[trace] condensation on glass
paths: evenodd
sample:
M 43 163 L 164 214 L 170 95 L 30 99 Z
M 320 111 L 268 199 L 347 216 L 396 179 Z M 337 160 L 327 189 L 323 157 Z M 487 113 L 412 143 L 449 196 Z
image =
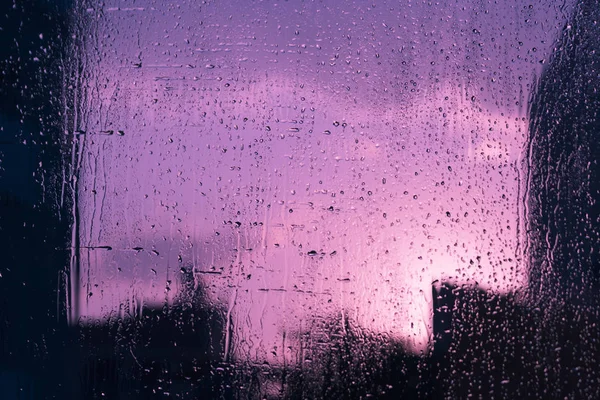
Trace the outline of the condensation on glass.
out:
M 414 379 L 428 382 L 424 371 L 435 376 L 436 337 L 436 305 L 451 292 L 456 322 L 488 304 L 487 314 L 526 307 L 541 310 L 525 293 L 541 279 L 557 284 L 528 252 L 551 252 L 534 244 L 556 236 L 530 234 L 548 221 L 535 219 L 536 177 L 545 175 L 533 166 L 543 132 L 530 137 L 529 130 L 546 129 L 553 123 L 531 121 L 530 103 L 544 74 L 572 13 L 581 12 L 580 8 L 554 2 L 368 2 L 298 1 L 273 2 L 113 1 L 80 3 L 74 7 L 68 74 L 73 83 L 65 99 L 65 132 L 71 136 L 74 183 L 72 254 L 69 270 L 68 313 L 70 324 L 90 327 L 146 320 L 161 310 L 201 308 L 195 314 L 182 312 L 173 329 L 193 348 L 194 332 L 206 343 L 214 374 L 236 369 L 235 384 L 223 383 L 227 390 L 252 396 L 327 397 L 354 396 L 353 385 L 367 387 L 378 368 L 413 368 Z M 509 328 L 491 323 L 465 335 L 504 343 L 512 354 Z M 139 342 L 123 333 L 123 340 L 131 343 L 132 364 L 144 367 Z M 381 397 L 394 388 L 391 382 L 363 394 Z M 518 376 L 508 367 L 499 383 L 506 386 Z M 454 397 L 469 393 L 471 383 L 454 387 Z M 591 7 L 583 20 L 598 13 Z M 469 353 L 457 344 L 451 351 Z M 155 392 L 172 393 L 157 384 Z M 539 201 L 551 205 L 551 194 Z M 542 119 L 539 106 L 531 114 Z

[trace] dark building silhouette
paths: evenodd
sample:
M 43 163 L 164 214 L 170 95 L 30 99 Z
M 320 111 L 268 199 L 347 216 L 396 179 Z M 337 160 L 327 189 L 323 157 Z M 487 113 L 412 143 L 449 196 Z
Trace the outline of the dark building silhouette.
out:
M 598 398 L 600 394 L 600 351 L 597 345 L 600 339 L 598 286 L 600 282 L 600 178 L 599 174 L 600 138 L 600 2 L 596 0 L 583 0 L 575 6 L 572 17 L 563 30 L 549 64 L 544 70 L 531 102 L 528 150 L 528 191 L 525 200 L 527 212 L 527 250 L 530 268 L 530 298 L 532 306 L 539 311 L 535 348 L 536 353 L 536 368 L 543 370 L 538 379 L 539 391 L 549 398 Z
M 60 206 L 56 199 L 62 161 L 68 154 L 64 152 L 60 113 L 62 86 L 61 60 L 68 28 L 68 1 L 55 2 L 26 0 L 21 2 L 0 2 L 0 31 L 0 130 L 0 398 L 4 400 L 50 398 L 64 398 L 69 392 L 64 374 L 65 366 L 69 365 L 69 353 L 64 350 L 70 347 L 72 337 L 66 328 L 64 316 L 64 270 L 69 258 L 68 242 L 69 228 L 68 210 Z
M 572 18 L 564 28 L 549 65 L 544 71 L 531 102 L 528 150 L 529 170 L 526 204 L 528 211 L 528 236 L 531 271 L 531 294 L 545 305 L 561 307 L 566 303 L 596 306 L 600 279 L 600 177 L 599 172 L 600 134 L 600 3 L 596 0 L 585 0 L 576 5 Z
M 77 327 L 80 342 L 77 348 L 77 360 L 71 368 L 72 374 L 79 377 L 80 399 L 145 399 L 164 398 L 166 393 L 177 398 L 191 399 L 204 398 L 210 399 L 227 398 L 233 378 L 233 371 L 230 365 L 222 363 L 223 345 L 223 311 L 208 305 L 201 288 L 195 288 L 191 269 L 182 269 L 180 274 L 181 292 L 171 307 L 155 308 L 144 307 L 141 316 L 123 318 Z

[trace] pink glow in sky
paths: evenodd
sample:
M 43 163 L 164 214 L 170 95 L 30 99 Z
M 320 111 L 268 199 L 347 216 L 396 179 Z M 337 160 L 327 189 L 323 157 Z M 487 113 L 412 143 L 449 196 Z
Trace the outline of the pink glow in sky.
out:
M 227 357 L 280 362 L 291 354 L 271 351 L 282 342 L 282 333 L 309 330 L 315 319 L 342 313 L 363 328 L 401 340 L 413 351 L 425 350 L 431 337 L 432 306 L 431 288 L 434 281 L 473 285 L 504 294 L 526 285 L 526 266 L 519 262 L 519 180 L 521 150 L 526 133 L 527 100 L 534 75 L 539 72 L 565 15 L 548 1 L 530 8 L 528 2 L 510 1 L 499 4 L 459 3 L 450 7 L 420 2 L 376 2 L 260 2 L 178 3 L 109 1 L 102 11 L 91 8 L 82 14 L 94 22 L 93 38 L 82 52 L 89 75 L 81 91 L 87 94 L 81 128 L 86 132 L 80 179 L 82 245 L 89 247 L 110 245 L 113 251 L 81 249 L 82 284 L 79 313 L 72 318 L 84 320 L 137 311 L 143 305 L 174 301 L 180 267 L 192 267 L 211 300 L 225 308 L 228 318 Z

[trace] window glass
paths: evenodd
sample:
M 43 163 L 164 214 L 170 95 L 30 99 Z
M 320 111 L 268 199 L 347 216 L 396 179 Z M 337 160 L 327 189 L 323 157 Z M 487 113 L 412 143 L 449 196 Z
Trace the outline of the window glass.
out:
M 70 391 L 80 398 L 340 398 L 593 397 L 598 387 L 595 369 L 597 331 L 598 199 L 597 175 L 599 2 L 466 1 L 450 3 L 421 1 L 224 1 L 80 0 L 47 5 L 40 0 L 4 8 L 4 67 L 1 153 L 3 238 L 9 245 L 6 267 L 0 267 L 0 287 L 22 306 L 3 314 L 7 361 L 0 369 L 0 394 L 24 390 Z M 43 367 L 67 365 L 41 380 Z M 24 366 L 45 357 L 40 370 Z M 25 305 L 28 297 L 43 305 L 42 309 Z

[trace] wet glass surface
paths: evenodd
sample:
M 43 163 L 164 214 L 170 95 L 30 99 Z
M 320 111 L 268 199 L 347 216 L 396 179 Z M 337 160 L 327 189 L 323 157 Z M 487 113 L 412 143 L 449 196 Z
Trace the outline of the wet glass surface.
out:
M 419 2 L 253 1 L 32 1 L 2 5 L 0 32 L 3 41 L 0 122 L 0 238 L 4 248 L 0 264 L 0 398 L 218 399 L 511 398 L 594 398 L 598 396 L 598 274 L 599 212 L 598 174 L 600 6 L 597 0 L 574 2 Z

